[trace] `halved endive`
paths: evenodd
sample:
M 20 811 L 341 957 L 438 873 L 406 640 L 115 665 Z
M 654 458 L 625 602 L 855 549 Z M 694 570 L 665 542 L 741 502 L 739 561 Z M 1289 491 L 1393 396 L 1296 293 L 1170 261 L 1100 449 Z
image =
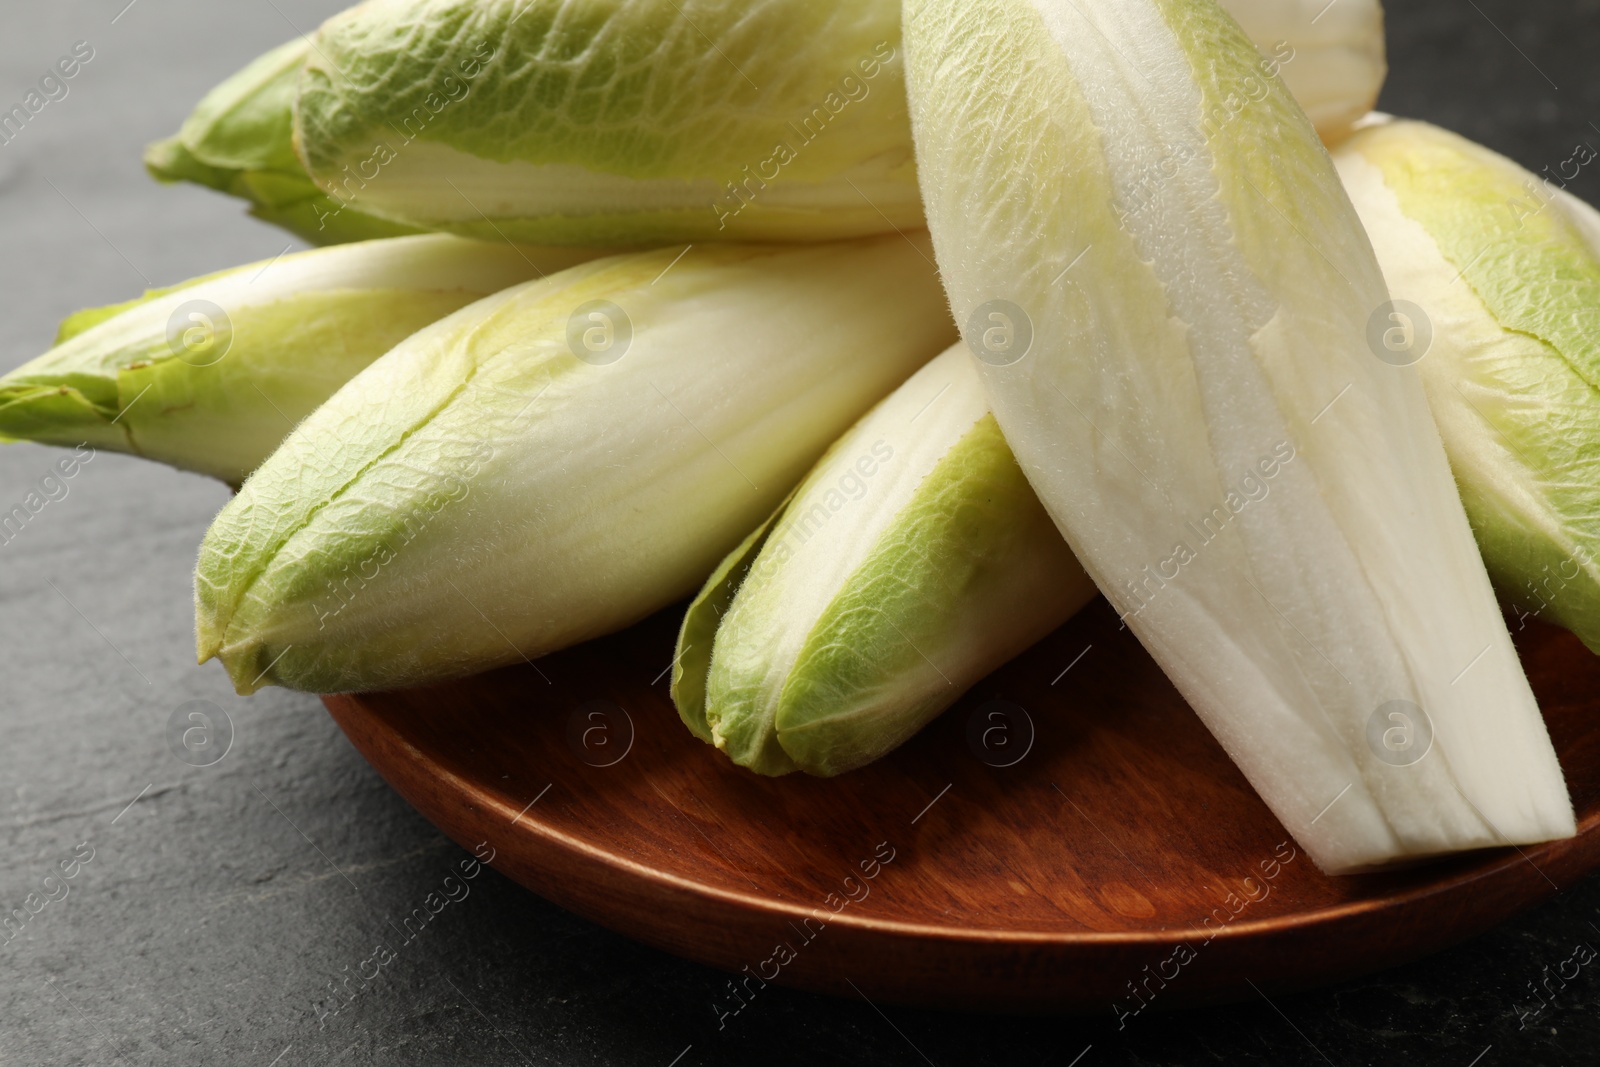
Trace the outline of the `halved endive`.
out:
M 1324 870 L 1345 872 L 1416 856 L 1572 835 L 1575 821 L 1561 770 L 1496 603 L 1414 369 L 1395 366 L 1368 346 L 1368 320 L 1390 300 L 1369 242 L 1310 123 L 1279 83 L 1220 128 L 1200 122 L 1260 61 L 1248 39 L 1212 0 L 908 0 L 908 64 L 921 174 L 942 274 L 1007 440 L 1079 559 L 1278 817 Z
M 158 180 L 200 184 L 249 201 L 254 215 L 320 245 L 416 233 L 418 228 L 374 217 L 328 197 L 308 176 L 293 146 L 293 106 L 310 41 L 301 37 L 262 56 L 208 93 L 175 136 L 148 146 L 145 166 Z
M 152 148 L 151 169 L 165 178 L 188 178 L 252 198 L 260 216 L 277 219 L 314 241 L 337 240 L 347 227 L 363 234 L 375 216 L 401 225 L 547 243 L 646 243 L 671 240 L 823 240 L 922 225 L 903 78 L 899 0 L 634 0 L 370 0 L 326 22 L 310 44 L 288 44 L 217 90 L 175 140 Z M 1223 125 L 1262 96 L 1267 82 L 1280 73 L 1331 139 L 1372 106 L 1385 73 L 1379 0 L 1227 0 L 1263 53 L 1205 119 Z M 307 169 L 323 197 L 305 201 Z M 300 159 L 289 151 L 291 121 Z
M 769 776 L 801 770 L 818 775 L 837 775 L 874 761 L 907 740 L 981 679 L 1055 629 L 1093 597 L 1096 590 L 1049 518 L 1002 438 L 964 345 L 932 361 L 839 440 L 778 512 L 727 558 L 689 610 L 679 639 L 673 696 L 689 729 L 742 765 Z
M 1371 237 L 1397 303 L 1374 318 L 1374 333 L 1386 357 L 1419 369 L 1488 569 L 1522 625 L 1536 618 L 1566 626 L 1600 652 L 1600 240 L 1600 214 L 1547 180 L 1464 138 L 1424 123 L 1396 120 L 1360 131 L 1334 158 Z M 1555 171 L 1568 180 L 1596 158 L 1594 149 L 1580 143 Z
M 302 252 L 204 277 L 113 307 L 81 312 L 66 321 L 54 349 L 0 378 L 0 440 L 27 440 L 70 447 L 82 443 L 141 456 L 238 484 L 278 446 L 296 424 L 361 370 L 412 333 L 493 292 L 595 256 L 579 248 L 526 249 L 441 235 L 421 235 Z
M 924 238 L 889 237 L 792 248 L 725 245 L 603 259 L 490 297 L 421 332 L 369 367 L 302 424 L 219 516 L 203 542 L 195 581 L 200 659 L 220 657 L 241 693 L 269 684 L 322 692 L 397 687 L 471 673 L 537 656 L 619 629 L 692 593 L 734 545 L 772 512 L 833 440 L 956 336 Z

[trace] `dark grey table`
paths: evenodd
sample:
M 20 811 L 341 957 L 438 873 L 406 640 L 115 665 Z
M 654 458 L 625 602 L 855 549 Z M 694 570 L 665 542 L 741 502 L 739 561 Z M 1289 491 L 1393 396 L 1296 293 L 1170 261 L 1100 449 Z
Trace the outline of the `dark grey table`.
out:
M 22 904 L 64 860 L 93 855 L 0 955 L 0 1065 L 607 1064 L 648 1067 L 750 1064 L 1366 1064 L 1479 1065 L 1600 1063 L 1600 979 L 1587 967 L 1540 1010 L 1531 992 L 1584 942 L 1600 944 L 1600 880 L 1566 888 L 1557 900 L 1461 948 L 1358 983 L 1222 1009 L 1142 1017 L 1119 1033 L 1112 1019 L 1036 1020 L 926 1013 L 770 989 L 720 1032 L 711 1005 L 724 980 L 718 973 L 659 954 L 563 913 L 491 872 L 429 926 L 358 1000 L 329 1018 L 330 986 L 361 967 L 390 918 L 417 906 L 463 853 L 398 799 L 352 750 L 314 699 L 273 690 L 247 701 L 233 697 L 220 669 L 193 666 L 189 574 L 199 537 L 227 494 L 218 484 L 121 457 L 100 455 L 0 555 L 0 913 Z M 0 14 L 0 103 L 7 109 L 75 42 L 88 41 L 95 58 L 13 143 L 0 146 L 0 370 L 43 351 L 59 318 L 76 308 L 284 250 L 288 240 L 219 196 L 150 183 L 138 163 L 142 144 L 172 131 L 204 90 L 254 56 L 336 11 L 340 0 L 8 0 Z M 1537 169 L 1566 160 L 1579 140 L 1600 146 L 1600 0 L 1393 0 L 1388 110 L 1445 123 Z M 169 751 L 169 718 L 189 700 L 212 700 L 232 717 L 234 746 L 215 767 L 191 768 Z M 0 450 L 0 511 L 23 499 L 58 454 L 21 444 Z M 1600 178 L 1585 172 L 1574 190 L 1600 202 Z

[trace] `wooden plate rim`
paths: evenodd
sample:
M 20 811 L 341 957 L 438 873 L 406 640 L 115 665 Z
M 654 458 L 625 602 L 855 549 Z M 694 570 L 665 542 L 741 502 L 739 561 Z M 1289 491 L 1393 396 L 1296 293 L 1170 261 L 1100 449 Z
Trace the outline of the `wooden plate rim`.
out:
M 737 907 L 748 914 L 786 920 L 811 914 L 801 906 L 701 883 L 610 852 L 513 811 L 511 805 L 452 771 L 391 727 L 376 743 L 403 747 L 411 758 L 406 763 L 417 776 L 450 783 L 453 794 L 490 806 L 507 819 L 513 829 L 545 848 L 627 875 L 630 879 L 696 898 L 706 904 Z M 1562 860 L 1600 826 L 1599 810 L 1579 822 L 1576 837 L 1520 849 L 1515 846 L 1478 850 L 1484 861 L 1451 875 L 1378 899 L 1358 900 L 1303 913 L 1233 922 L 1208 936 L 1208 940 L 1244 940 L 1255 936 L 1302 932 L 1415 906 L 1433 897 L 1466 891 L 1469 887 L 1526 862 L 1548 884 L 1550 876 L 1534 862 L 1538 857 Z M 1074 946 L 1169 946 L 1197 932 L 1189 928 L 1115 932 L 961 928 L 932 926 L 847 912 L 830 916 L 829 925 L 878 935 L 955 944 L 1009 944 L 1070 948 Z M 322 696 L 323 702 L 347 737 L 346 714 L 375 718 L 361 706 L 358 693 Z M 1547 892 L 1519 893 L 1522 904 L 1503 911 L 1501 919 L 1532 903 L 1557 895 L 1560 888 L 1549 883 Z M 412 804 L 411 791 L 391 779 L 390 783 Z

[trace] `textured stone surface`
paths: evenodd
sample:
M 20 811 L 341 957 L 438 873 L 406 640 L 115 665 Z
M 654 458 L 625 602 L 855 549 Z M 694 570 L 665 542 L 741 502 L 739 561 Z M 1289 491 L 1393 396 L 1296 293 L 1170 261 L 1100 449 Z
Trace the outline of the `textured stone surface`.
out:
M 1523 1030 L 1517 1011 L 1538 1004 L 1528 989 L 1585 942 L 1600 943 L 1600 880 L 1569 888 L 1556 901 L 1465 946 L 1409 967 L 1340 987 L 1217 1010 L 1141 1017 L 1119 1034 L 1112 1020 L 1051 1021 L 931 1014 L 768 989 L 720 1033 L 709 1006 L 723 979 L 574 919 L 489 872 L 423 931 L 355 1002 L 328 1018 L 328 984 L 358 970 L 396 917 L 419 905 L 463 853 L 407 808 L 357 757 L 313 699 L 275 692 L 239 701 L 217 667 L 193 667 L 189 575 L 196 543 L 226 491 L 202 479 L 104 454 L 0 552 L 0 911 L 18 906 L 84 841 L 95 856 L 0 954 L 0 1064 L 332 1064 L 643 1065 L 868 1063 L 1019 1064 L 1093 1064 L 1581 1064 L 1600 1042 L 1600 982 L 1588 966 Z M 149 183 L 137 162 L 142 144 L 170 132 L 205 89 L 257 53 L 334 12 L 338 0 L 138 0 L 113 23 L 126 0 L 9 4 L 0 19 L 0 103 L 9 108 L 76 40 L 90 41 L 96 57 L 11 145 L 0 146 L 0 369 L 36 355 L 66 312 L 162 282 L 281 252 L 289 241 L 217 195 Z M 1394 0 L 1389 109 L 1449 125 L 1539 169 L 1566 160 L 1579 139 L 1600 147 L 1600 80 L 1591 73 L 1600 17 L 1596 0 Z M 167 749 L 172 711 L 195 698 L 215 701 L 235 723 L 234 747 L 212 768 L 187 767 Z M 58 453 L 23 445 L 0 449 L 0 510 L 21 500 Z M 1573 188 L 1600 202 L 1600 179 L 1586 172 Z

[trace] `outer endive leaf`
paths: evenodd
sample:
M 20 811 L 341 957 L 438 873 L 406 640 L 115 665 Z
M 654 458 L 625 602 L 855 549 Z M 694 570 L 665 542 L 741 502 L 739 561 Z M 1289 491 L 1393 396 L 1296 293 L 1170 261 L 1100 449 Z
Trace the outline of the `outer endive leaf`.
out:
M 258 58 L 205 96 L 176 136 L 150 145 L 145 154 L 146 169 L 159 180 L 197 183 L 251 201 L 252 213 L 319 245 L 417 233 L 417 228 L 363 214 L 355 209 L 343 211 L 309 179 L 293 146 L 293 106 L 310 41 L 300 37 Z
M 429 234 L 293 254 L 157 290 L 127 304 L 81 312 L 62 325 L 62 340 L 51 351 L 0 378 L 0 439 L 23 439 L 68 446 L 86 442 L 100 448 L 128 452 L 238 484 L 272 452 L 296 424 L 363 368 L 415 331 L 495 291 L 594 256 L 584 249 L 523 249 Z
M 772 510 L 827 445 L 869 406 L 945 345 L 953 333 L 925 247 L 897 236 L 790 250 L 753 246 L 675 249 L 598 261 L 488 298 L 413 336 L 354 379 L 296 431 L 220 515 L 203 544 L 195 583 L 200 657 L 220 656 L 241 692 L 269 683 L 322 692 L 410 685 L 518 662 L 621 628 L 691 593 L 724 555 Z
M 1380 360 L 1366 342 L 1367 322 L 1389 299 L 1369 243 L 1310 124 L 1278 82 L 1224 125 L 1204 121 L 1260 62 L 1244 34 L 1211 0 L 980 0 L 907 0 L 908 57 L 920 170 L 943 277 L 970 342 L 991 358 L 981 369 L 999 422 L 1035 488 L 1088 570 L 1283 823 L 1325 870 L 1346 871 L 1417 855 L 1571 835 L 1575 826 L 1561 771 L 1496 604 L 1415 372 Z M 997 354 L 981 334 L 997 317 L 1033 339 Z
M 736 762 L 767 775 L 796 770 L 831 776 L 865 765 L 899 746 L 976 683 L 1065 621 L 1096 592 L 1024 478 L 995 423 L 964 349 L 958 346 L 924 368 L 841 439 L 798 489 L 721 619 L 706 681 L 696 687 L 707 694 L 702 714 L 714 742 Z
M 1408 330 L 1395 340 L 1410 342 L 1395 358 L 1416 360 L 1489 570 L 1521 621 L 1542 617 L 1575 631 L 1592 650 L 1600 651 L 1600 483 L 1594 473 L 1600 460 L 1600 214 L 1512 162 L 1459 136 L 1422 122 L 1392 122 L 1364 129 L 1335 158 L 1396 296 L 1410 302 L 1387 327 Z M 1581 144 L 1566 163 L 1575 170 L 1596 158 L 1593 150 Z

